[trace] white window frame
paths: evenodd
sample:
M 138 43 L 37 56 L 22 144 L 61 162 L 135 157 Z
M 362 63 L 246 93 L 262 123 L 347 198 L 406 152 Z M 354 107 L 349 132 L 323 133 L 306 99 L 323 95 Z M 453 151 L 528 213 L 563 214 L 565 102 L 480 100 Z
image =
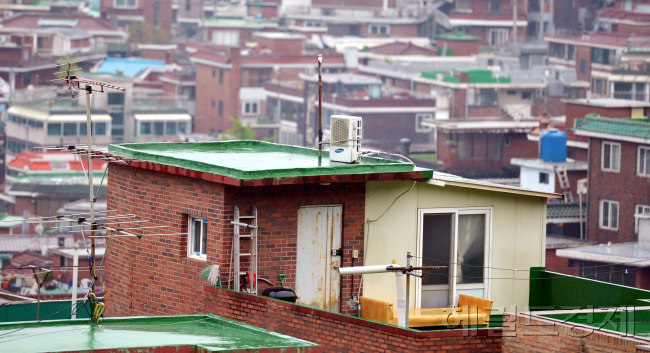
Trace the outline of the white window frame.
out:
M 619 219 L 620 209 L 618 201 L 606 200 L 600 200 L 599 215 L 599 225 L 601 229 L 618 230 Z M 605 203 L 609 204 L 608 205 L 608 221 L 605 225 L 605 220 L 603 216 Z M 614 204 L 616 207 L 616 215 L 615 219 L 616 223 L 615 227 L 611 225 L 612 223 L 612 211 Z
M 423 126 L 421 123 L 422 120 L 427 119 L 434 119 L 434 115 L 429 113 L 425 114 L 424 113 L 422 114 L 416 114 L 415 119 L 415 131 L 419 133 L 428 133 L 432 131 L 432 127 L 428 126 Z
M 378 35 L 382 35 L 389 36 L 390 34 L 390 25 L 384 24 L 370 24 L 368 28 L 368 29 L 369 34 Z M 385 33 L 381 33 L 382 28 L 385 28 Z
M 642 205 L 639 204 L 635 205 L 635 234 L 638 234 L 639 228 L 639 219 L 636 215 L 650 215 L 650 205 Z
M 650 163 L 646 163 L 650 155 L 650 147 L 646 146 L 639 146 L 637 154 L 637 175 L 643 177 L 650 177 Z
M 207 260 L 207 252 L 205 248 L 207 246 L 207 240 L 206 240 L 205 244 L 201 241 L 199 245 L 199 250 L 198 254 L 194 250 L 195 241 L 194 236 L 195 222 L 198 221 L 205 226 L 201 228 L 201 239 L 204 235 L 207 238 L 207 227 L 208 223 L 207 219 L 199 217 L 188 215 L 187 218 L 188 225 L 187 240 L 187 257 L 202 260 Z
M 242 115 L 251 116 L 258 115 L 259 113 L 259 107 L 260 105 L 258 101 L 243 101 L 242 104 Z M 248 112 L 246 111 L 247 105 L 251 108 Z
M 118 2 L 120 0 L 114 0 L 114 8 L 121 9 L 137 9 L 138 7 L 138 0 L 121 0 L 123 1 L 123 5 L 119 5 Z M 129 5 L 129 2 L 132 2 L 132 5 Z
M 453 238 L 450 243 L 451 250 L 449 269 L 449 283 L 445 285 L 428 285 L 424 288 L 421 277 L 416 280 L 415 291 L 415 307 L 418 309 L 422 307 L 422 289 L 435 290 L 449 290 L 449 296 L 448 301 L 453 306 L 457 306 L 458 302 L 458 290 L 483 289 L 483 295 L 486 299 L 491 297 L 491 259 L 490 252 L 492 240 L 492 221 L 493 207 L 467 207 L 465 208 L 435 208 L 419 209 L 418 214 L 417 258 L 417 265 L 422 267 L 423 247 L 423 221 L 424 215 L 431 214 L 453 214 L 453 221 L 452 226 Z M 453 266 L 458 262 L 458 228 L 458 215 L 477 215 L 479 214 L 485 215 L 485 233 L 484 256 L 483 283 L 459 284 L 456 283 L 457 266 Z
M 500 28 L 493 28 L 488 30 L 488 37 L 487 37 L 489 45 L 494 46 L 502 45 L 509 42 L 509 31 L 508 29 Z M 493 41 L 493 35 L 496 35 L 498 37 L 496 41 L 497 42 Z
M 610 142 L 606 142 L 604 141 L 601 146 L 601 170 L 603 171 L 616 172 L 620 172 L 621 152 L 621 147 L 620 143 Z M 605 166 L 605 154 L 606 146 L 609 146 L 610 152 L 610 158 L 608 167 Z M 614 157 L 614 152 L 613 154 L 614 149 L 617 149 L 617 156 L 618 160 L 616 161 Z

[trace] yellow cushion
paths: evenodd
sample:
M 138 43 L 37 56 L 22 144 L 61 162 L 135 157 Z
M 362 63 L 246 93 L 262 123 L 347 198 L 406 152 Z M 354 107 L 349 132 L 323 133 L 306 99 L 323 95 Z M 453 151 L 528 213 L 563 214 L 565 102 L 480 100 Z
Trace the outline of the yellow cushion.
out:
M 443 308 L 409 309 L 409 327 L 442 326 L 455 326 L 480 325 L 489 326 L 489 320 L 493 301 L 492 300 L 459 294 L 459 308 Z M 361 313 L 361 317 L 390 324 L 397 325 L 398 319 L 397 310 L 393 308 L 393 304 L 385 301 L 364 297 L 360 297 Z

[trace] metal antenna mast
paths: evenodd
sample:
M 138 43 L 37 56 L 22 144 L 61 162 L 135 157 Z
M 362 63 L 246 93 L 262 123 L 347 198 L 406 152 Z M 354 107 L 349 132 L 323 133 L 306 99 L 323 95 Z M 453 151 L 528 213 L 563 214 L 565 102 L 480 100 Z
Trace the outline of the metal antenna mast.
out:
M 85 79 L 71 74 L 71 67 L 72 61 L 62 65 L 63 66 L 67 65 L 67 70 L 59 72 L 67 74 L 63 80 L 67 85 L 72 95 L 72 98 L 75 98 L 74 89 L 81 90 L 81 84 L 85 84 L 83 88 L 86 92 L 87 133 L 87 146 L 89 193 L 90 208 L 91 240 L 91 257 L 90 262 L 92 282 L 91 288 L 91 292 L 94 298 L 95 292 L 95 283 L 98 277 L 95 268 L 95 258 L 96 254 L 95 249 L 95 232 L 97 229 L 97 224 L 95 221 L 95 215 L 94 204 L 96 200 L 94 192 L 93 167 L 92 132 L 91 110 L 90 105 L 91 101 L 90 97 L 93 92 L 104 93 L 104 87 L 121 91 L 127 91 L 124 87 L 113 85 L 99 81 Z

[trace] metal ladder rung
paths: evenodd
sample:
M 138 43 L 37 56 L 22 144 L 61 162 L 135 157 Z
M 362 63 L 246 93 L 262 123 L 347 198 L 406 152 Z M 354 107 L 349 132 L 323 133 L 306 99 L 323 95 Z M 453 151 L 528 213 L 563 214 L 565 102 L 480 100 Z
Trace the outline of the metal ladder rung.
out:
M 243 271 L 244 269 L 240 268 L 241 264 L 240 259 L 245 257 L 249 263 L 248 266 L 250 272 L 257 272 L 257 234 L 259 227 L 257 227 L 257 209 L 253 205 L 250 216 L 240 216 L 239 209 L 236 205 L 234 208 L 234 220 L 230 223 L 234 225 L 234 237 L 232 245 L 233 258 L 234 262 L 231 265 L 232 273 L 244 274 L 248 271 Z M 237 274 L 233 279 L 234 289 L 239 291 L 240 279 Z M 251 232 L 248 234 L 240 234 L 241 227 L 248 229 Z M 241 239 L 249 239 L 242 246 L 240 243 Z M 254 293 L 256 293 L 255 285 L 251 290 Z M 242 250 L 249 250 L 246 253 L 240 252 Z M 240 249 L 241 245 L 244 249 Z M 245 222 L 241 221 L 248 220 Z

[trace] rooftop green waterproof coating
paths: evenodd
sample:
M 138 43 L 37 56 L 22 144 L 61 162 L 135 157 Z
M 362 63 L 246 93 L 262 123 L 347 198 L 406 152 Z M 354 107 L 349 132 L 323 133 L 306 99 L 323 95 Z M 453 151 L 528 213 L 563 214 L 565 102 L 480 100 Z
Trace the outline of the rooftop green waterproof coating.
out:
M 212 315 L 190 315 L 184 316 L 135 317 L 131 318 L 108 318 L 98 324 L 92 324 L 87 320 L 61 320 L 36 323 L 32 322 L 0 325 L 0 345 L 2 351 L 18 353 L 84 351 L 119 349 L 130 349 L 156 347 L 180 347 L 187 346 L 201 348 L 208 352 L 220 352 L 262 349 L 316 347 L 313 343 L 246 325 L 237 322 Z
M 318 151 L 313 149 L 255 141 L 223 141 L 221 142 L 184 143 L 157 143 L 110 145 L 107 152 L 118 156 L 183 168 L 196 171 L 216 174 L 241 180 L 331 175 L 364 174 L 407 172 L 422 172 L 422 178 L 430 178 L 433 174 L 433 170 L 418 168 L 409 163 L 378 158 L 362 157 L 359 163 L 342 163 L 329 161 L 329 152 L 325 151 L 322 154 L 321 166 L 318 165 Z

